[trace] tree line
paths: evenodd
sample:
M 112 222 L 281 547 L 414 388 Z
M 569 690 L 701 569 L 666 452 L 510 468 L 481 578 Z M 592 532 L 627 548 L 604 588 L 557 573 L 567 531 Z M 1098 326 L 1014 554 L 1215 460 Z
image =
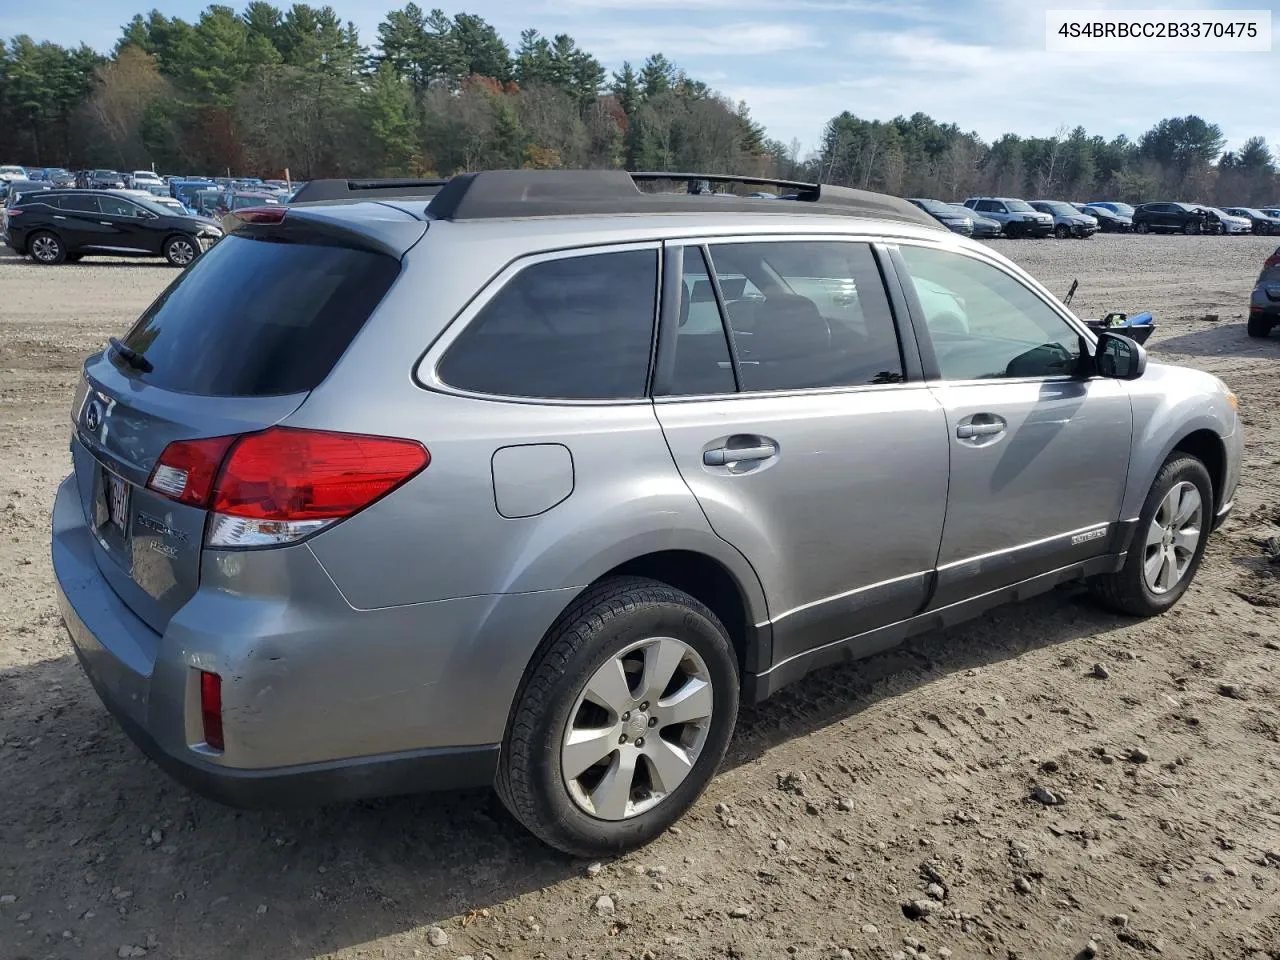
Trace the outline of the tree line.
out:
M 732 103 L 659 53 L 610 73 L 569 35 L 524 30 L 513 50 L 484 18 L 424 10 L 413 3 L 387 13 L 370 45 L 329 6 L 292 5 L 288 10 L 256 0 L 240 11 L 212 4 L 193 23 L 155 11 L 131 19 L 109 55 L 19 36 L 0 44 L 0 161 L 65 166 L 278 176 L 287 168 L 299 179 L 329 176 L 444 176 L 476 169 L 614 167 L 735 173 L 847 184 L 897 194 L 958 199 L 974 193 L 1136 201 L 1165 197 L 1227 203 L 1268 203 L 1280 200 L 1275 157 L 1260 136 L 1227 153 L 1220 127 L 1194 116 L 1165 119 L 1136 139 L 1091 137 L 1081 126 L 1042 139 L 1007 134 L 993 142 L 920 113 L 887 121 L 866 120 L 846 111 L 828 121 L 817 149 L 802 156 L 800 143 L 770 139 L 744 103 Z

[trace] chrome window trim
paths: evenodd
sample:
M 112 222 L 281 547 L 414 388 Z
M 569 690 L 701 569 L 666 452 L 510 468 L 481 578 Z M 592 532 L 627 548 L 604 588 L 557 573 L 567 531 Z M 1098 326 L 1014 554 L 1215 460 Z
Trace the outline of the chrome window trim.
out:
M 472 399 L 539 406 L 631 406 L 649 404 L 648 383 L 653 368 L 653 354 L 658 328 L 658 315 L 661 306 L 662 262 L 662 241 L 646 240 L 546 250 L 521 256 L 505 265 L 450 322 L 414 365 L 412 375 L 416 384 L 431 391 Z M 447 383 L 438 375 L 438 366 L 450 347 L 465 331 L 476 317 L 517 275 L 530 266 L 546 262 L 649 249 L 655 252 L 656 268 L 655 304 L 645 396 L 622 398 L 545 398 L 486 393 L 457 387 Z

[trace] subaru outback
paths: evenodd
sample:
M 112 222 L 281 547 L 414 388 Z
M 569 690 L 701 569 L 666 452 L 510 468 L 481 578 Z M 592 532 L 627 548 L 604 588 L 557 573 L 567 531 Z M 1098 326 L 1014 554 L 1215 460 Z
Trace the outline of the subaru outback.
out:
M 657 174 L 504 171 L 459 175 L 443 185 L 315 180 L 291 204 L 233 212 L 228 236 L 177 277 L 126 333 L 86 361 L 72 412 L 72 470 L 52 509 L 52 553 L 63 617 L 88 678 L 121 725 L 151 757 L 193 788 L 234 805 L 282 805 L 491 784 L 516 818 L 551 846 L 583 856 L 622 851 L 653 839 L 697 800 L 725 754 L 739 709 L 824 665 L 861 657 L 1068 581 L 1083 580 L 1110 609 L 1142 617 L 1168 611 L 1195 577 L 1210 532 L 1232 508 L 1243 446 L 1234 397 L 1213 375 L 1152 362 L 1134 340 L 1088 328 L 1025 271 L 902 200 L 824 185 L 782 183 L 794 201 L 661 193 Z

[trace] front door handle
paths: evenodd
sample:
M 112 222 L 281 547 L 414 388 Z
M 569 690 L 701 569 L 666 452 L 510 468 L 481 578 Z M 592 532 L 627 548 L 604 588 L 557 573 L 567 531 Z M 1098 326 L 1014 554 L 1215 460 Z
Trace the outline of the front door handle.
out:
M 983 413 L 973 415 L 962 420 L 956 427 L 956 436 L 960 439 L 974 439 L 996 436 L 1003 433 L 1007 428 L 1007 423 L 1003 418 L 996 415 Z
M 764 438 L 753 438 L 759 441 L 755 445 L 732 447 L 725 445 L 707 450 L 703 453 L 703 464 L 709 466 L 725 466 L 745 462 L 767 460 L 777 455 L 778 449 L 776 444 Z

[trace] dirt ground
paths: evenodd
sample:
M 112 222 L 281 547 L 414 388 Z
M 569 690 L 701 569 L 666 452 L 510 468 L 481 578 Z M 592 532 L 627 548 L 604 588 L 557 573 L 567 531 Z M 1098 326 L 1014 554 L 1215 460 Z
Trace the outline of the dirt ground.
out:
M 68 469 L 69 403 L 81 359 L 126 326 L 175 274 L 163 264 L 102 262 L 47 268 L 0 256 L 0 958 L 413 958 L 689 958 L 997 957 L 1001 960 L 1086 957 L 1090 939 L 1100 957 L 1280 958 L 1280 567 L 1268 563 L 1262 543 L 1280 532 L 1274 484 L 1280 459 L 1280 337 L 1252 342 L 1243 331 L 1248 293 L 1274 238 L 1098 236 L 1088 241 L 1001 241 L 996 245 L 1061 293 L 1078 276 L 1077 312 L 1152 309 L 1160 325 L 1150 344 L 1153 356 L 1214 371 L 1240 395 L 1248 458 L 1234 516 L 1213 540 L 1196 584 L 1172 613 L 1144 623 L 1115 618 L 1069 587 L 861 664 L 820 672 L 742 717 L 726 768 L 679 827 L 642 852 L 600 866 L 561 857 L 529 839 L 486 793 L 398 799 L 291 813 L 240 813 L 188 794 L 142 757 L 105 713 L 77 665 L 57 615 L 48 556 L 48 513 L 56 484 Z M 1037 784 L 1062 799 L 1052 807 L 1028 799 Z M 929 899 L 925 917 L 902 904 Z

